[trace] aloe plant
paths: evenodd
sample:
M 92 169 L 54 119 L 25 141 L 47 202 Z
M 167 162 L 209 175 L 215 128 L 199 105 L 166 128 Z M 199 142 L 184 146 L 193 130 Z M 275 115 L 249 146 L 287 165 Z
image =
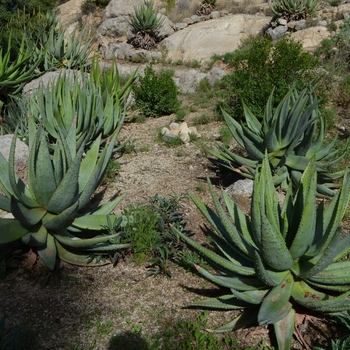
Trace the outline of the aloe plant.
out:
M 108 218 L 108 214 L 112 211 L 122 198 L 120 197 L 96 208 L 82 211 L 89 201 L 101 180 L 113 150 L 118 133 L 114 132 L 100 153 L 101 135 L 96 139 L 84 156 L 84 142 L 77 150 L 75 134 L 76 123 L 73 123 L 66 138 L 58 131 L 57 143 L 52 154 L 43 128 L 36 129 L 34 119 L 29 118 L 29 146 L 30 150 L 27 175 L 28 179 L 28 187 L 14 171 L 14 162 L 16 137 L 13 138 L 8 162 L 0 154 L 0 188 L 3 194 L 0 195 L 0 209 L 13 213 L 13 218 L 0 218 L 0 244 L 8 243 L 20 239 L 26 244 L 34 248 L 47 267 L 52 270 L 56 267 L 56 257 L 71 264 L 82 265 L 88 265 L 88 254 L 111 252 L 129 246 L 126 244 L 114 244 L 110 243 L 117 235 L 103 235 L 104 227 L 118 219 L 113 215 Z M 90 262 L 90 265 L 100 265 L 105 262 Z M 100 230 L 100 236 L 96 235 Z
M 222 161 L 224 165 L 247 178 L 253 179 L 255 175 L 255 170 L 264 158 L 265 150 L 268 155 L 269 162 L 273 172 L 275 186 L 285 186 L 288 178 L 292 179 L 295 185 L 299 183 L 302 172 L 306 167 L 310 159 L 314 157 L 316 161 L 317 177 L 317 196 L 325 195 L 330 196 L 334 195 L 334 189 L 339 186 L 334 182 L 343 176 L 344 172 L 329 172 L 331 167 L 342 160 L 348 151 L 348 144 L 343 154 L 336 158 L 339 151 L 334 147 L 337 142 L 337 135 L 330 143 L 325 143 L 325 127 L 323 118 L 319 114 L 316 97 L 313 88 L 306 87 L 299 94 L 292 88 L 274 111 L 272 107 L 273 91 L 271 94 L 266 105 L 265 114 L 261 122 L 257 118 L 245 104 L 243 104 L 246 124 L 240 124 L 223 110 L 223 115 L 231 134 L 237 142 L 246 152 L 248 156 L 241 156 L 233 152 L 224 146 L 218 145 L 219 150 L 209 150 L 210 153 Z
M 314 16 L 318 6 L 318 0 L 276 0 L 271 3 L 271 8 L 274 14 L 279 17 L 284 17 L 291 20 L 298 20 L 303 19 L 309 16 Z
M 19 93 L 26 83 L 34 78 L 38 73 L 36 69 L 44 57 L 41 55 L 35 55 L 35 49 L 27 49 L 25 37 L 22 39 L 19 50 L 19 53 L 17 57 L 13 62 L 11 59 L 11 53 L 12 41 L 10 36 L 6 51 L 1 46 L 0 51 L 0 113 L 3 106 L 6 102 L 9 96 L 13 96 Z M 33 62 L 33 55 L 37 58 Z
M 129 23 L 132 28 L 134 32 L 144 32 L 150 34 L 154 34 L 163 25 L 164 19 L 158 16 L 158 14 L 153 2 L 151 1 L 145 0 L 143 4 L 135 8 L 134 13 L 130 18 Z
M 72 123 L 76 121 L 76 130 L 77 147 L 79 148 L 84 140 L 87 148 L 101 134 L 103 139 L 107 138 L 115 131 L 119 132 L 124 122 L 126 111 L 128 95 L 135 78 L 136 70 L 122 87 L 121 80 L 117 70 L 113 64 L 108 72 L 101 72 L 98 60 L 94 59 L 91 66 L 91 70 L 89 75 L 83 72 L 71 72 L 63 71 L 59 77 L 49 88 L 42 86 L 29 97 L 17 103 L 18 108 L 9 108 L 3 122 L 10 127 L 21 121 L 21 135 L 25 133 L 28 112 L 35 119 L 38 124 L 42 123 L 52 140 L 56 140 L 60 131 L 65 138 L 70 131 Z M 55 128 L 58 123 L 59 131 Z
M 315 160 L 311 160 L 303 173 L 299 186 L 295 193 L 290 185 L 283 205 L 279 204 L 275 189 L 267 155 L 255 177 L 250 217 L 244 214 L 223 190 L 222 195 L 227 211 L 223 209 L 209 181 L 209 186 L 215 209 L 208 208 L 198 197 L 190 193 L 191 198 L 212 227 L 209 233 L 217 248 L 216 252 L 201 245 L 177 230 L 173 229 L 182 239 L 201 254 L 220 274 L 214 274 L 196 265 L 199 274 L 217 285 L 229 288 L 230 293 L 217 298 L 212 298 L 195 302 L 193 306 L 226 310 L 244 310 L 240 315 L 227 324 L 217 329 L 216 332 L 224 332 L 255 324 L 273 324 L 280 350 L 289 350 L 295 323 L 295 306 L 298 304 L 313 312 L 321 314 L 347 312 L 350 308 L 350 278 L 349 274 L 350 262 L 343 259 L 350 251 L 350 235 L 340 238 L 341 231 L 339 226 L 349 203 L 350 193 L 350 184 L 349 171 L 345 173 L 342 187 L 328 205 L 323 201 L 316 205 L 316 182 L 317 174 Z

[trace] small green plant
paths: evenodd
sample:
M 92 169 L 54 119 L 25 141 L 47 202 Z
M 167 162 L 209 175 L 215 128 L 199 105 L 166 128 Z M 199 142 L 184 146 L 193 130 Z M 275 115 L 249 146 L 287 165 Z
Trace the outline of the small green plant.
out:
M 202 114 L 199 116 L 197 116 L 192 119 L 193 123 L 196 125 L 202 125 L 207 124 L 213 121 L 213 117 L 208 115 L 209 114 Z
M 296 186 L 301 179 L 301 175 L 311 158 L 315 158 L 317 165 L 317 191 L 318 195 L 332 196 L 337 185 L 334 181 L 342 176 L 344 172 L 329 172 L 330 167 L 339 162 L 345 157 L 348 149 L 348 143 L 343 154 L 337 158 L 334 157 L 338 152 L 335 148 L 337 137 L 325 145 L 325 127 L 323 118 L 319 114 L 315 92 L 311 86 L 298 93 L 295 89 L 291 89 L 278 106 L 274 113 L 272 106 L 273 92 L 267 102 L 264 116 L 261 123 L 248 107 L 244 105 L 245 123 L 240 124 L 232 117 L 223 111 L 224 117 L 231 134 L 240 146 L 247 152 L 248 156 L 241 156 L 218 144 L 219 152 L 209 149 L 210 153 L 220 159 L 224 165 L 248 178 L 254 179 L 256 169 L 264 158 L 266 152 L 274 177 L 275 186 L 281 185 L 285 187 L 286 180 L 291 179 Z M 319 134 L 314 138 L 317 129 Z
M 341 4 L 342 0 L 330 0 L 329 2 L 331 6 L 339 6 Z
M 318 0 L 274 0 L 271 4 L 271 8 L 274 14 L 278 17 L 282 17 L 288 20 L 297 20 L 304 19 L 308 17 L 313 17 L 317 10 L 318 4 Z
M 81 7 L 80 8 L 83 14 L 87 14 L 91 13 L 95 11 L 97 7 L 96 2 L 95 0 L 85 0 L 81 3 Z
M 340 224 L 349 204 L 350 194 L 350 181 L 349 170 L 345 173 L 342 187 L 326 208 L 324 201 L 316 205 L 316 196 L 317 174 L 315 160 L 311 160 L 304 172 L 297 190 L 293 192 L 290 183 L 283 206 L 280 204 L 274 187 L 273 179 L 267 155 L 266 155 L 254 181 L 253 193 L 250 216 L 245 215 L 223 189 L 221 193 L 227 212 L 221 205 L 213 187 L 208 179 L 215 210 L 208 207 L 197 196 L 189 195 L 213 229 L 207 231 L 217 247 L 217 251 L 206 248 L 177 230 L 177 234 L 202 255 L 219 274 L 214 274 L 199 266 L 195 266 L 201 276 L 222 287 L 229 288 L 230 292 L 217 298 L 212 298 L 195 302 L 192 306 L 225 310 L 245 310 L 241 314 L 225 325 L 214 331 L 219 333 L 231 331 L 254 324 L 273 324 L 275 331 L 279 350 L 290 350 L 295 324 L 295 309 L 298 304 L 311 311 L 326 315 L 343 314 L 346 318 L 350 309 L 350 279 L 347 272 L 350 262 L 341 260 L 350 252 L 350 235 L 341 238 Z
M 116 175 L 121 168 L 121 164 L 116 160 L 117 159 L 111 158 L 108 163 L 105 174 L 101 182 L 102 185 L 115 181 Z
M 158 117 L 176 112 L 181 104 L 178 98 L 178 88 L 172 78 L 173 76 L 173 71 L 161 69 L 158 73 L 149 65 L 145 70 L 143 77 L 139 75 L 138 83 L 134 84 L 132 88 L 135 95 L 135 109 L 140 109 L 140 113 L 146 117 Z
M 339 339 L 336 341 L 331 340 L 331 350 L 346 350 L 350 349 L 350 337 L 343 339 Z M 324 349 L 319 347 L 315 347 L 312 349 L 317 350 L 326 350 Z
M 231 134 L 230 130 L 227 125 L 223 126 L 222 126 L 219 131 L 220 137 L 221 142 L 222 142 L 225 147 L 229 147 L 230 144 L 233 138 L 232 134 Z
M 185 109 L 184 108 L 180 108 L 176 110 L 175 117 L 176 115 L 176 120 L 177 122 L 181 122 L 184 121 L 186 114 L 187 114 Z

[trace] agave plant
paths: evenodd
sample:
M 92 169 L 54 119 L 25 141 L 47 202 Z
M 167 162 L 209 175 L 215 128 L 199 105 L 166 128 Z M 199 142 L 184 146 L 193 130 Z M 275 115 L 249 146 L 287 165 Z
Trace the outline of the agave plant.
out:
M 318 6 L 318 0 L 276 0 L 271 3 L 271 8 L 274 14 L 278 17 L 283 17 L 289 20 L 298 20 L 303 19 L 310 16 L 314 16 Z
M 129 23 L 135 33 L 140 32 L 144 32 L 150 34 L 154 34 L 163 25 L 164 19 L 158 16 L 158 14 L 153 2 L 154 1 L 145 0 L 143 4 L 135 8 L 134 13 L 131 17 Z
M 330 143 L 324 143 L 325 135 L 325 127 L 323 119 L 318 113 L 316 97 L 312 89 L 307 87 L 299 94 L 292 88 L 273 113 L 272 106 L 273 92 L 270 96 L 266 106 L 265 114 L 261 122 L 256 117 L 247 106 L 243 103 L 246 125 L 241 125 L 224 111 L 223 115 L 231 133 L 237 142 L 246 152 L 248 156 L 241 156 L 218 144 L 219 150 L 208 150 L 231 169 L 238 172 L 247 178 L 254 178 L 256 168 L 264 158 L 265 151 L 267 151 L 269 162 L 273 172 L 275 186 L 281 185 L 285 187 L 287 178 L 292 178 L 295 185 L 299 183 L 302 172 L 306 167 L 310 159 L 314 157 L 316 161 L 317 177 L 317 192 L 319 196 L 324 195 L 332 196 L 337 185 L 334 181 L 342 177 L 344 172 L 329 172 L 330 167 L 339 162 L 345 156 L 348 149 L 349 142 L 345 151 L 339 157 L 335 158 L 339 151 L 334 148 L 337 141 L 337 136 Z
M 80 72 L 63 71 L 55 82 L 49 89 L 43 85 L 29 97 L 17 102 L 16 107 L 10 106 L 4 118 L 4 122 L 10 129 L 20 121 L 20 130 L 23 138 L 25 132 L 28 112 L 39 124 L 43 124 L 51 139 L 56 140 L 58 136 L 57 123 L 61 132 L 66 138 L 70 130 L 72 123 L 76 120 L 76 136 L 78 149 L 84 140 L 87 148 L 100 134 L 104 140 L 109 137 L 115 131 L 119 132 L 123 125 L 126 112 L 127 100 L 136 72 L 133 73 L 125 84 L 121 86 L 120 77 L 114 64 L 108 72 L 102 73 L 98 61 L 94 60 L 91 66 L 90 75 Z
M 9 96 L 13 96 L 19 93 L 26 83 L 34 78 L 38 73 L 36 69 L 44 57 L 41 55 L 34 55 L 34 49 L 30 49 L 26 47 L 26 41 L 23 36 L 19 50 L 19 54 L 13 62 L 11 59 L 11 52 L 12 42 L 9 38 L 6 53 L 1 46 L 0 51 L 0 113 L 4 104 L 7 100 Z M 33 56 L 37 59 L 33 61 Z
M 43 67 L 45 71 L 56 69 L 69 68 L 69 69 L 80 68 L 88 65 L 88 56 L 90 55 L 91 51 L 90 45 L 93 39 L 83 30 L 79 32 L 77 28 L 70 34 L 58 22 L 56 26 L 51 26 L 49 33 L 43 33 L 44 35 L 41 40 L 43 45 L 40 50 L 45 52 Z
M 72 264 L 81 265 L 88 265 L 88 254 L 111 252 L 129 246 L 124 244 L 110 244 L 117 235 L 103 235 L 103 227 L 118 219 L 114 216 L 107 216 L 120 201 L 121 197 L 96 208 L 81 212 L 101 181 L 113 150 L 118 132 L 113 133 L 100 154 L 101 135 L 96 139 L 84 156 L 84 142 L 77 150 L 75 135 L 75 122 L 72 126 L 66 138 L 58 131 L 57 143 L 52 155 L 42 127 L 36 132 L 35 121 L 30 117 L 29 124 L 29 145 L 30 151 L 28 163 L 28 186 L 26 186 L 20 177 L 15 173 L 14 164 L 16 137 L 13 138 L 8 162 L 0 154 L 0 188 L 3 193 L 0 197 L 0 209 L 11 212 L 14 218 L 0 218 L 0 245 L 20 239 L 26 244 L 34 248 L 47 267 L 53 271 L 57 258 Z M 105 262 L 90 262 L 90 265 L 100 265 Z M 100 230 L 100 236 L 96 235 Z
M 215 209 L 208 208 L 199 198 L 190 193 L 191 198 L 212 227 L 209 233 L 217 248 L 217 252 L 204 247 L 182 233 L 174 229 L 177 234 L 205 258 L 219 274 L 214 274 L 196 265 L 199 275 L 220 286 L 229 288 L 230 293 L 217 298 L 212 298 L 195 302 L 193 306 L 226 310 L 244 310 L 240 315 L 227 324 L 219 328 L 215 332 L 224 332 L 255 324 L 273 324 L 280 350 L 289 350 L 295 323 L 295 306 L 298 304 L 313 312 L 323 315 L 337 313 L 344 313 L 350 310 L 350 262 L 343 259 L 350 251 L 350 235 L 340 238 L 340 224 L 347 207 L 350 196 L 350 180 L 348 170 L 344 176 L 342 188 L 327 206 L 324 201 L 316 205 L 316 185 L 317 173 L 314 159 L 312 159 L 304 171 L 297 191 L 293 192 L 290 185 L 283 205 L 279 204 L 267 156 L 266 155 L 254 181 L 250 217 L 244 214 L 223 190 L 222 195 L 227 211 L 221 205 L 209 181 L 209 185 Z

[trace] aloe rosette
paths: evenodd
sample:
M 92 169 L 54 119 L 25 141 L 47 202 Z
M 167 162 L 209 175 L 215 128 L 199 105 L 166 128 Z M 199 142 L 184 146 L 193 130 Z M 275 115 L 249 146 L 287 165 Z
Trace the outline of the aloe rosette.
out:
M 289 19 L 297 20 L 305 18 L 308 16 L 313 16 L 317 10 L 318 4 L 318 0 L 276 0 L 271 3 L 271 8 L 273 13 L 279 17 L 285 17 Z
M 289 350 L 295 323 L 295 306 L 299 304 L 313 312 L 321 314 L 346 313 L 350 308 L 350 262 L 343 259 L 350 251 L 350 235 L 340 238 L 340 224 L 348 205 L 350 189 L 349 171 L 345 173 L 342 187 L 327 206 L 324 201 L 316 205 L 317 172 L 314 158 L 310 162 L 304 171 L 296 193 L 289 187 L 283 205 L 279 204 L 267 156 L 266 155 L 254 181 L 254 185 L 250 217 L 244 214 L 223 190 L 222 195 L 227 211 L 221 205 L 209 181 L 209 185 L 215 209 L 210 208 L 194 195 L 190 194 L 191 198 L 212 227 L 209 233 L 217 248 L 218 253 L 202 246 L 180 232 L 174 229 L 179 236 L 203 256 L 219 274 L 214 274 L 199 266 L 195 266 L 199 274 L 217 285 L 228 288 L 232 292 L 217 298 L 212 298 L 195 302 L 193 306 L 226 310 L 244 310 L 240 315 L 227 324 L 219 328 L 215 332 L 224 332 L 255 324 L 274 324 L 279 350 Z
M 136 71 L 128 78 L 125 84 L 121 85 L 121 79 L 117 69 L 113 64 L 108 71 L 102 73 L 97 58 L 92 62 L 90 74 L 70 70 L 62 71 L 59 76 L 49 88 L 42 86 L 27 98 L 17 103 L 17 108 L 10 108 L 4 120 L 10 124 L 19 119 L 26 125 L 28 112 L 38 124 L 42 124 L 54 142 L 58 136 L 58 129 L 66 138 L 70 130 L 72 123 L 76 122 L 76 130 L 77 148 L 85 141 L 87 148 L 101 133 L 103 141 L 115 132 L 119 132 L 123 126 L 126 113 L 127 101 L 135 77 Z M 20 111 L 20 119 L 18 116 L 18 107 Z
M 14 162 L 16 137 L 13 138 L 8 163 L 0 153 L 0 188 L 3 193 L 0 197 L 0 209 L 13 213 L 13 218 L 0 218 L 0 245 L 19 239 L 26 244 L 35 248 L 39 256 L 49 269 L 54 269 L 57 258 L 72 264 L 81 265 L 87 265 L 89 261 L 88 254 L 112 252 L 129 246 L 124 244 L 111 244 L 116 235 L 104 235 L 105 227 L 118 218 L 113 215 L 108 215 L 120 201 L 122 197 L 93 209 L 82 212 L 83 208 L 87 205 L 93 193 L 100 183 L 116 142 L 116 131 L 107 142 L 101 152 L 100 147 L 101 135 L 95 140 L 88 151 L 84 154 L 84 142 L 77 150 L 75 136 L 75 123 L 65 139 L 59 132 L 56 146 L 52 154 L 43 127 L 36 131 L 35 123 L 31 117 L 29 123 L 29 145 L 30 149 L 27 174 L 28 180 L 28 187 L 16 173 L 14 169 Z M 104 264 L 92 261 L 89 266 Z
M 325 127 L 323 118 L 318 114 L 317 101 L 313 89 L 306 86 L 299 94 L 292 88 L 273 112 L 272 108 L 273 93 L 272 92 L 267 103 L 264 116 L 261 123 L 246 105 L 244 105 L 245 125 L 239 123 L 232 117 L 223 111 L 224 118 L 232 135 L 242 149 L 246 150 L 247 156 L 241 156 L 221 145 L 218 145 L 218 150 L 209 150 L 210 153 L 222 161 L 224 165 L 247 178 L 254 179 L 257 167 L 263 161 L 266 150 L 273 175 L 274 186 L 285 186 L 289 177 L 296 187 L 299 182 L 302 174 L 311 158 L 315 158 L 317 173 L 317 190 L 318 196 L 334 196 L 334 191 L 338 186 L 335 181 L 343 176 L 344 171 L 330 172 L 331 167 L 341 161 L 348 151 L 349 142 L 344 152 L 338 157 L 339 149 L 334 148 L 337 142 L 337 135 L 329 142 L 325 144 Z

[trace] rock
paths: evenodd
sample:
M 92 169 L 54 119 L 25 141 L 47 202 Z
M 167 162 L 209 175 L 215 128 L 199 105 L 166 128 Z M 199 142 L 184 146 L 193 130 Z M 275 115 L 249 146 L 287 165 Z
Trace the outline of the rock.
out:
M 288 30 L 288 26 L 278 26 L 275 28 L 269 28 L 266 32 L 271 38 L 273 40 L 278 40 L 282 38 Z
M 162 138 L 164 140 L 162 141 L 168 142 L 172 139 L 176 138 L 177 136 L 178 138 L 178 135 L 172 134 L 166 133 L 168 134 L 164 134 Z
M 26 183 L 27 181 L 27 164 L 29 156 L 29 149 L 27 145 L 21 140 L 17 139 L 16 141 L 15 156 L 15 170 L 22 180 Z M 11 145 L 14 135 L 7 134 L 7 135 L 0 136 L 0 152 L 8 162 L 10 151 Z
M 210 16 L 209 14 L 210 19 L 217 19 L 221 17 L 220 14 L 220 12 L 218 11 L 215 11 L 211 12 Z
M 171 123 L 169 127 L 171 131 L 172 130 L 175 130 L 180 128 L 180 124 L 178 123 L 172 122 L 174 123 Z
M 283 18 L 278 18 L 277 21 L 278 25 L 285 26 L 287 25 L 287 20 Z
M 301 30 L 305 29 L 307 24 L 306 25 L 306 20 L 298 20 L 300 21 L 296 21 L 294 28 L 294 29 L 298 31 Z
M 317 27 L 312 27 L 304 29 L 305 30 L 298 31 L 291 33 L 291 37 L 293 40 L 301 42 L 304 49 L 307 50 L 313 50 L 319 46 L 322 40 L 329 38 L 330 38 L 330 34 L 326 27 L 322 26 L 315 26 Z
M 241 14 L 231 16 L 223 17 L 204 22 L 197 23 L 175 33 L 162 41 L 166 52 L 166 58 L 172 61 L 182 60 L 183 61 L 191 61 L 196 60 L 202 63 L 207 61 L 215 54 L 222 54 L 233 51 L 239 46 L 241 39 L 249 36 L 259 34 L 272 18 L 265 16 L 259 16 Z M 196 22 L 197 18 L 192 15 L 191 19 Z
M 192 23 L 197 23 L 203 20 L 202 19 L 200 16 L 196 15 L 193 15 L 189 18 L 194 22 Z
M 58 17 L 60 21 L 64 28 L 71 26 L 75 27 L 81 18 L 82 15 L 81 6 L 84 1 L 85 0 L 71 0 L 69 1 L 64 3 L 58 6 Z
M 121 16 L 130 15 L 134 14 L 134 9 L 142 4 L 143 4 L 143 0 L 111 0 L 105 9 L 105 12 L 104 19 L 113 18 L 115 18 Z
M 176 23 L 175 26 L 176 31 L 182 30 L 183 29 L 189 26 L 188 25 L 187 23 Z
M 185 127 L 181 129 L 178 135 L 179 135 L 180 139 L 185 143 L 191 142 L 190 141 L 190 136 L 191 130 L 187 127 Z
M 179 78 L 179 87 L 182 93 L 194 93 L 196 90 L 196 88 L 200 81 L 204 79 L 207 75 L 198 71 L 194 69 L 188 71 L 183 73 Z
M 165 127 L 164 126 L 161 130 L 161 135 L 164 135 L 169 133 L 169 129 Z
M 160 40 L 162 40 L 167 37 L 171 36 L 175 31 L 176 26 L 175 25 L 167 16 L 160 14 L 161 19 L 163 22 L 163 24 L 160 29 L 158 33 L 158 36 Z
M 227 73 L 226 71 L 220 68 L 213 66 L 211 70 L 209 72 L 206 77 L 208 80 L 210 85 L 213 86 L 216 82 L 221 80 Z
M 251 198 L 253 191 L 253 180 L 247 179 L 243 179 L 245 180 L 239 180 L 235 182 L 231 185 L 226 188 L 225 191 L 247 216 L 250 212 Z
M 328 24 L 326 20 L 320 20 L 318 23 L 319 26 L 327 26 L 327 24 Z
M 190 133 L 193 133 L 196 137 L 200 138 L 201 136 L 201 134 L 197 131 L 196 127 L 189 127 Z
M 33 80 L 24 86 L 23 90 L 23 94 L 30 94 L 32 93 L 42 85 L 47 86 L 47 87 L 60 77 L 62 73 L 63 74 L 64 74 L 70 78 L 72 82 L 77 78 L 80 82 L 81 80 L 81 75 L 82 74 L 77 71 L 69 69 L 65 69 L 67 70 L 60 70 L 56 71 L 48 72 L 38 78 Z

